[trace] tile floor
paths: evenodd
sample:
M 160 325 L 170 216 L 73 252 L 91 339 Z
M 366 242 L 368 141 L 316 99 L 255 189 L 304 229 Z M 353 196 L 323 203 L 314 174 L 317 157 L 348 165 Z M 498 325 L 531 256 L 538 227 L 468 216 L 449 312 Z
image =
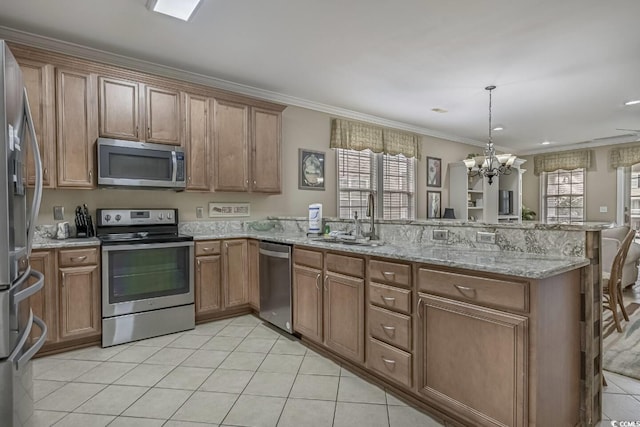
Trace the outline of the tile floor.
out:
M 441 422 L 406 405 L 382 389 L 359 378 L 337 364 L 263 325 L 256 317 L 248 315 L 197 326 L 195 330 L 146 340 L 105 349 L 93 347 L 38 359 L 34 362 L 34 385 L 36 426 L 180 427 L 214 426 L 285 427 L 387 427 L 442 426 Z M 603 419 L 640 420 L 640 382 L 612 373 L 606 373 L 609 386 L 605 389 Z M 599 425 L 610 425 L 608 420 Z

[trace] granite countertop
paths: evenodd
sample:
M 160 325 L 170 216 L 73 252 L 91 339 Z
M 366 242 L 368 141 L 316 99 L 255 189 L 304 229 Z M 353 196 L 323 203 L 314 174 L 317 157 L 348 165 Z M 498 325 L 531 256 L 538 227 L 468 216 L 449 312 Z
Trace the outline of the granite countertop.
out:
M 94 237 L 90 238 L 72 238 L 61 240 L 50 238 L 43 237 L 39 236 L 35 236 L 32 246 L 32 250 L 47 249 L 64 248 L 71 247 L 98 246 L 101 244 L 100 240 Z
M 585 258 L 579 257 L 566 257 L 542 255 L 517 252 L 502 252 L 480 250 L 476 249 L 468 250 L 457 248 L 452 248 L 442 245 L 431 245 L 404 243 L 384 243 L 380 246 L 368 246 L 348 245 L 340 243 L 331 243 L 297 234 L 259 232 L 194 233 L 194 240 L 208 240 L 238 238 L 250 238 L 310 247 L 333 250 L 361 255 L 377 256 L 406 261 L 426 263 L 430 264 L 520 277 L 532 279 L 542 279 L 550 277 L 588 265 L 589 261 Z

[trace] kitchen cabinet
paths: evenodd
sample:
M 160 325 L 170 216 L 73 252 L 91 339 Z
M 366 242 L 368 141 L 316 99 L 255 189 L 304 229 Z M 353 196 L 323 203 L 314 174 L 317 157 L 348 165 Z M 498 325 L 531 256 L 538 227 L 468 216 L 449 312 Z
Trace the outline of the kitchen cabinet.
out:
M 211 138 L 210 136 L 211 130 L 209 115 L 209 98 L 190 94 L 184 94 L 184 102 L 186 119 L 185 122 L 185 147 L 187 163 L 187 177 L 186 190 L 199 190 L 208 191 L 210 187 Z
M 196 258 L 195 296 L 196 307 L 195 305 L 196 316 L 209 314 L 218 311 L 222 308 L 221 293 L 221 254 L 202 256 Z
M 259 258 L 259 240 L 248 240 L 248 269 L 249 291 L 249 303 L 254 310 L 259 311 L 260 309 L 260 293 Z
M 293 270 L 293 291 L 292 295 L 293 303 L 293 317 L 294 331 L 299 333 L 310 339 L 319 343 L 323 343 L 323 294 L 322 281 L 323 273 L 321 269 L 307 267 L 300 265 L 294 265 Z
M 59 68 L 56 71 L 57 168 L 57 187 L 86 188 L 90 189 L 95 187 L 95 145 L 98 134 L 97 126 L 96 75 L 75 69 Z
M 225 308 L 228 308 L 249 303 L 248 269 L 247 267 L 248 247 L 247 239 L 240 239 L 238 240 L 227 240 L 223 241 L 223 292 Z
M 222 99 L 214 99 L 214 117 L 213 190 L 218 191 L 236 191 L 245 192 L 249 190 L 248 150 L 249 140 L 249 106 L 247 105 Z
M 29 260 L 31 267 L 44 275 L 44 285 L 41 291 L 35 294 L 29 298 L 29 303 L 34 315 L 40 318 L 47 324 L 48 330 L 45 346 L 57 341 L 58 310 L 57 305 L 56 279 L 55 252 L 49 251 L 33 251 Z M 40 332 L 39 328 L 34 328 L 31 337 L 34 341 L 40 336 Z M 32 277 L 28 282 L 31 286 L 35 281 Z
M 255 192 L 274 193 L 281 193 L 281 187 L 281 112 L 255 107 L 251 107 L 252 124 L 251 165 L 251 170 L 252 180 L 251 191 Z
M 102 76 L 99 79 L 99 132 L 102 137 L 175 145 L 181 145 L 180 116 L 180 93 L 175 90 L 146 85 L 139 82 Z
M 98 247 L 83 249 L 67 249 L 59 251 L 58 285 L 59 315 L 59 341 L 96 336 L 100 337 L 101 332 L 102 319 L 101 314 L 101 302 L 100 269 L 98 262 Z
M 526 317 L 423 293 L 419 293 L 417 324 L 419 345 L 418 350 L 418 392 L 455 412 L 465 416 L 474 421 L 474 425 L 491 426 L 528 426 L 526 415 L 527 372 L 526 368 L 527 346 L 526 332 L 527 324 Z
M 43 188 L 55 188 L 56 182 L 56 167 L 55 158 L 56 154 L 55 105 L 55 79 L 54 66 L 47 63 L 23 59 L 18 59 L 22 73 L 36 134 L 43 169 L 42 174 Z M 35 182 L 35 169 L 33 153 L 30 143 L 27 139 L 22 145 L 27 151 L 27 183 L 32 186 Z M 29 133 L 25 132 L 25 138 L 30 138 Z

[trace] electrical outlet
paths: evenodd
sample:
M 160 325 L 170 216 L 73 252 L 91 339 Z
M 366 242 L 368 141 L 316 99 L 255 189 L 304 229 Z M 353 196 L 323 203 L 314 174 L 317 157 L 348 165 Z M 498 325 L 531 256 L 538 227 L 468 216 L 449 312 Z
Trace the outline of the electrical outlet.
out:
M 64 207 L 62 206 L 54 206 L 53 209 L 54 220 L 60 221 L 64 220 Z
M 476 239 L 478 243 L 482 243 L 495 244 L 496 239 L 496 235 L 495 233 L 485 232 L 477 232 L 477 239 Z
M 600 206 L 599 209 L 600 213 L 607 213 L 608 211 L 608 207 L 606 206 Z
M 204 211 L 203 207 L 196 207 L 196 218 L 200 219 L 204 217 L 203 216 Z
M 447 230 L 433 230 L 432 236 L 433 240 L 440 240 L 444 241 L 448 240 L 448 235 L 449 231 Z

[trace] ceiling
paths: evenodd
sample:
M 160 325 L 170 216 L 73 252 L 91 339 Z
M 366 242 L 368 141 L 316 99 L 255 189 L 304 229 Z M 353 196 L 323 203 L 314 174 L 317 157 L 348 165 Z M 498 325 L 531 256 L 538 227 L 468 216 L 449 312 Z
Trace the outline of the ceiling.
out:
M 553 142 L 545 148 L 556 149 L 583 142 L 629 134 L 616 128 L 640 129 L 640 105 L 625 107 L 623 102 L 640 97 L 640 0 L 562 0 L 529 1 L 475 0 L 440 1 L 432 0 L 205 0 L 188 23 L 146 10 L 146 0 L 25 0 L 3 2 L 0 22 L 2 26 L 261 89 L 263 97 L 290 100 L 293 105 L 349 110 L 366 118 L 381 118 L 396 126 L 460 141 L 483 143 L 488 134 L 488 94 L 483 88 L 491 83 L 497 86 L 493 96 L 493 123 L 505 126 L 505 131 L 494 132 L 495 144 L 520 153 L 540 150 L 542 140 Z M 604 140 L 605 143 L 635 141 L 637 134 Z M 446 109 L 448 113 L 433 113 L 432 108 Z

